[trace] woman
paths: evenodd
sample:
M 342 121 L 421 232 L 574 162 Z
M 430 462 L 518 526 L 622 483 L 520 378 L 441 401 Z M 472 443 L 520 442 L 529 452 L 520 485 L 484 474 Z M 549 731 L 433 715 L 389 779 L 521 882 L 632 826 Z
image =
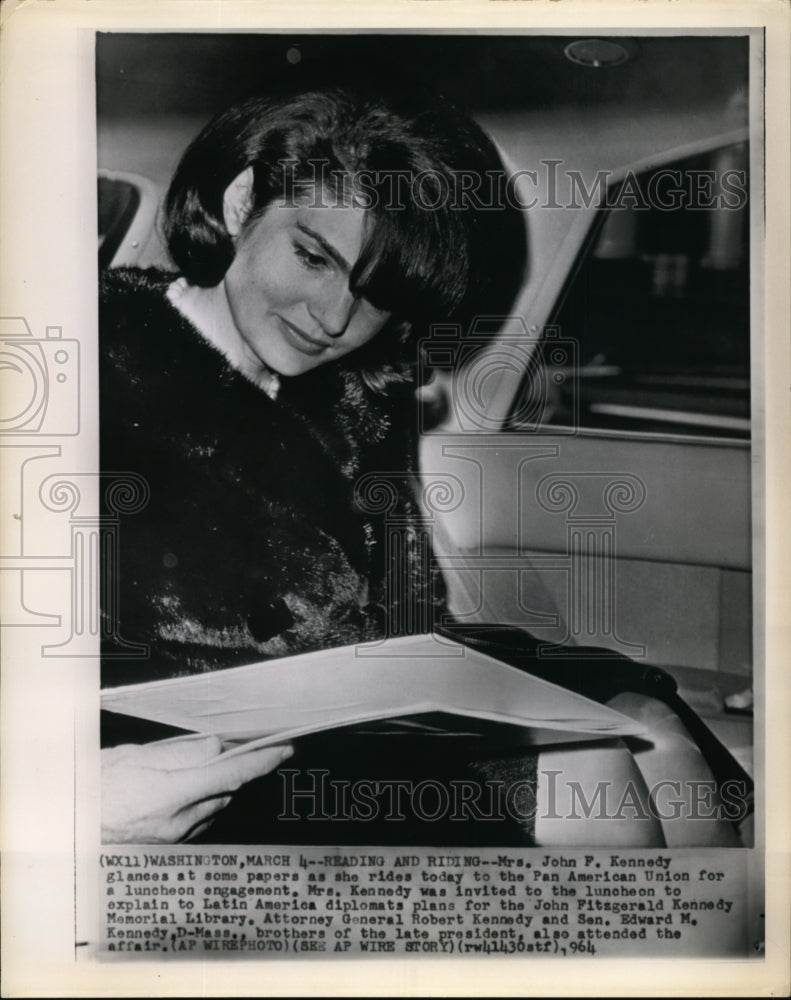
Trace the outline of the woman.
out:
M 105 635 L 102 683 L 106 686 L 217 668 L 430 628 L 442 603 L 441 587 L 426 560 L 417 507 L 411 495 L 415 466 L 415 393 L 419 343 L 434 322 L 465 322 L 475 314 L 505 311 L 524 267 L 524 225 L 518 214 L 469 196 L 469 178 L 484 179 L 490 192 L 502 191 L 503 165 L 491 141 L 470 119 L 437 97 L 373 97 L 339 89 L 244 101 L 211 122 L 185 153 L 166 196 L 164 230 L 176 273 L 118 269 L 104 275 L 101 296 L 101 458 L 103 470 L 130 470 L 146 479 L 150 495 L 144 510 L 124 520 L 120 533 L 118 586 L 103 608 Z M 374 472 L 394 489 L 394 504 L 380 514 L 360 501 L 354 487 Z M 134 826 L 140 809 L 114 794 L 117 817 L 106 825 L 116 841 Z M 156 748 L 134 753 L 135 778 L 143 787 L 155 779 Z M 114 789 L 122 782 L 130 751 L 115 750 L 105 770 Z M 184 835 L 206 819 L 179 804 L 181 821 L 161 836 Z M 386 517 L 397 518 L 404 547 L 399 559 L 388 555 Z M 204 796 L 219 807 L 240 780 L 236 774 Z M 157 834 L 155 817 L 147 834 L 135 826 L 134 840 Z M 277 764 L 272 755 L 260 758 L 259 774 Z M 129 642 L 146 653 L 129 659 Z
M 105 274 L 101 308 L 102 467 L 131 469 L 145 475 L 152 493 L 145 510 L 122 526 L 118 625 L 123 638 L 150 646 L 149 666 L 158 677 L 374 638 L 387 633 L 396 587 L 387 588 L 382 528 L 354 500 L 354 484 L 370 470 L 406 480 L 414 473 L 414 394 L 418 344 L 432 322 L 458 320 L 503 300 L 521 269 L 523 224 L 509 212 L 487 212 L 453 198 L 457 172 L 502 174 L 502 164 L 491 142 L 470 120 L 444 103 L 391 102 L 330 90 L 278 100 L 254 99 L 234 107 L 210 124 L 186 152 L 167 195 L 164 224 L 168 247 L 180 274 L 115 270 Z M 422 565 L 399 600 L 431 603 Z M 113 662 L 104 683 L 138 680 L 146 673 L 137 662 L 122 670 Z M 405 487 L 397 511 L 417 534 L 418 514 Z
M 506 178 L 492 142 L 469 119 L 439 99 L 383 98 L 329 90 L 243 102 L 212 122 L 185 153 L 166 198 L 164 228 L 176 273 L 124 270 L 104 275 L 101 300 L 101 449 L 103 470 L 131 471 L 145 479 L 150 494 L 145 509 L 125 519 L 120 532 L 118 581 L 105 580 L 103 682 L 105 686 L 207 670 L 430 628 L 443 606 L 443 591 L 431 569 L 414 499 L 415 395 L 419 343 L 433 324 L 505 312 L 524 268 L 524 225 L 516 212 L 490 210 Z M 308 824 L 288 831 L 290 842 L 383 842 L 383 834 L 411 843 L 518 844 L 657 846 L 665 843 L 659 821 L 647 808 L 647 788 L 631 754 L 622 745 L 543 753 L 539 775 L 561 776 L 552 786 L 534 780 L 536 757 L 509 756 L 470 762 L 470 769 L 410 747 L 381 762 L 367 745 L 366 764 L 392 783 L 407 773 L 452 782 L 459 777 L 526 789 L 512 830 L 480 822 L 382 828 Z M 217 738 L 113 746 L 104 753 L 104 842 L 175 840 L 194 836 L 240 791 L 218 825 L 220 840 L 283 839 L 275 801 L 283 786 L 252 780 L 275 769 L 291 748 L 274 748 L 223 759 Z M 709 775 L 684 733 L 657 708 L 621 695 L 621 707 L 664 734 L 642 770 L 656 780 L 671 759 L 674 773 Z M 308 750 L 336 776 L 359 777 L 359 753 L 328 742 Z M 595 824 L 575 814 L 579 790 L 595 803 L 604 784 L 624 806 Z M 365 502 L 372 474 L 392 503 Z M 709 822 L 708 843 L 730 843 L 720 824 Z M 115 719 L 105 727 L 108 744 L 122 743 L 122 728 Z M 388 516 L 404 546 L 388 546 Z

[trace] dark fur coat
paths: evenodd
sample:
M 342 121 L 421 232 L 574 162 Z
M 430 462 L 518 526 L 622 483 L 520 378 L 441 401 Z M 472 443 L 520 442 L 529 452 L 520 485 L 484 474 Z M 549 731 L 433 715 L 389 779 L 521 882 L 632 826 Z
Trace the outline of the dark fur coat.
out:
M 276 402 L 233 369 L 169 302 L 165 294 L 173 274 L 118 268 L 103 275 L 100 302 L 100 405 L 101 467 L 107 485 L 131 472 L 145 480 L 149 494 L 145 507 L 120 519 L 115 570 L 103 579 L 103 687 L 215 669 L 430 628 L 444 605 L 442 586 L 430 566 L 430 548 L 413 498 L 416 414 L 411 386 L 388 400 L 369 391 L 352 366 L 329 365 L 283 383 Z M 501 844 L 531 842 L 524 823 L 429 822 L 411 813 L 403 822 L 306 821 L 283 825 L 279 816 L 284 795 L 282 777 L 276 772 L 245 785 L 202 838 L 211 842 Z M 514 761 L 465 760 L 455 748 L 445 753 L 412 741 L 395 749 L 386 741 L 348 744 L 320 734 L 316 741 L 302 740 L 291 763 L 307 782 L 310 767 L 320 767 L 335 779 L 428 778 L 448 784 L 457 778 L 508 781 Z M 167 735 L 113 716 L 103 722 L 103 740 L 111 744 Z M 145 657 L 129 656 L 129 642 L 147 646 Z M 388 548 L 387 537 L 396 525 L 397 544 Z
M 391 400 L 370 392 L 352 366 L 328 365 L 295 379 L 284 379 L 276 402 L 235 370 L 164 297 L 173 274 L 118 268 L 103 275 L 100 302 L 100 389 L 101 467 L 104 474 L 133 472 L 145 479 L 150 495 L 143 510 L 121 517 L 114 595 L 105 597 L 104 686 L 248 663 L 261 659 L 368 640 L 405 631 L 398 621 L 408 618 L 425 631 L 443 598 L 420 553 L 421 524 L 412 496 L 416 421 L 414 395 L 408 386 Z M 398 579 L 387 579 L 386 517 L 396 515 L 403 527 Z M 377 492 L 365 475 L 381 472 L 394 490 L 389 510 L 377 510 Z M 146 658 L 130 658 L 118 638 L 149 647 Z M 404 615 L 403 602 L 410 602 L 417 613 Z

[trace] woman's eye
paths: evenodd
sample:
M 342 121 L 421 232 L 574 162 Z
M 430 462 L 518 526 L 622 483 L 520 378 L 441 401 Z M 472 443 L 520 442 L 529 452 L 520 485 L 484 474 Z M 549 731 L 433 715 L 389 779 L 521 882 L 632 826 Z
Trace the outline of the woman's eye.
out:
M 295 245 L 295 254 L 302 264 L 307 268 L 313 270 L 325 267 L 328 263 L 325 257 L 311 252 L 302 246 Z

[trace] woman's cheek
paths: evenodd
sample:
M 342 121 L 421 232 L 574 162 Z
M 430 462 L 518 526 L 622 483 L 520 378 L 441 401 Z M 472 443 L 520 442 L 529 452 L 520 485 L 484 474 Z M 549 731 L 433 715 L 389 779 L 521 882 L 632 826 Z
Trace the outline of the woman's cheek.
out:
M 257 295 L 260 305 L 277 309 L 292 307 L 305 297 L 307 280 L 304 276 L 295 272 L 293 268 L 287 265 L 280 264 L 279 266 L 274 265 L 258 280 Z

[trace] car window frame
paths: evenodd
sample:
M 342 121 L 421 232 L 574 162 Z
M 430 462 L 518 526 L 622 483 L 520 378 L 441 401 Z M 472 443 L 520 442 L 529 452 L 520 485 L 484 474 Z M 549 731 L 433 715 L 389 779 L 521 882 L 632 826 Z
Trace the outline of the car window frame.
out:
M 529 275 L 516 305 L 515 313 L 524 317 L 524 325 L 535 342 L 531 351 L 537 351 L 546 330 L 552 327 L 552 317 L 557 315 L 607 216 L 600 204 L 576 208 L 563 237 L 556 247 L 553 260 L 559 262 L 572 257 L 571 263 L 563 269 L 563 278 L 556 283 L 544 280 L 536 287 Z M 609 170 L 608 190 L 618 187 L 631 174 L 638 175 L 737 144 L 750 142 L 751 136 L 747 126 L 720 132 L 643 157 Z M 625 430 L 602 428 L 575 428 L 574 435 L 670 441 L 750 447 L 751 436 L 745 437 L 699 433 L 675 433 L 667 431 Z M 496 391 L 502 432 L 511 433 L 568 435 L 570 428 L 551 423 L 523 425 L 514 419 L 524 382 L 524 375 L 518 379 L 508 378 L 501 379 Z M 548 275 L 556 274 L 559 268 L 554 266 L 548 269 Z

